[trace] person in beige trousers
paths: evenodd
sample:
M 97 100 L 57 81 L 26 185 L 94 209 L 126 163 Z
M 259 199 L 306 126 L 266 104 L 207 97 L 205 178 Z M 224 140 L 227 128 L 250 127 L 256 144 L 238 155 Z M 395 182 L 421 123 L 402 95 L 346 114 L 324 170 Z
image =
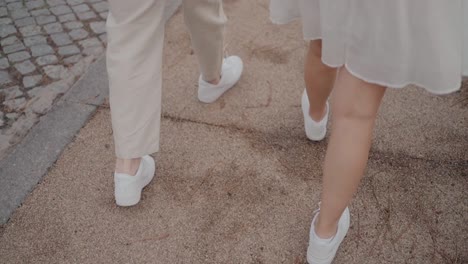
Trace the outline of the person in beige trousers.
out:
M 148 155 L 159 151 L 159 137 L 161 112 L 162 58 L 165 25 L 164 21 L 166 0 L 109 0 L 110 11 L 107 22 L 108 45 L 107 50 L 107 67 L 109 78 L 111 115 L 117 161 L 114 175 L 116 203 L 121 206 L 132 206 L 139 202 L 142 189 L 151 182 L 155 172 L 155 161 Z M 185 0 L 183 4 L 184 18 L 191 37 L 193 48 L 198 59 L 201 73 L 198 83 L 198 97 L 201 102 L 208 103 L 214 102 L 225 92 L 235 85 L 240 78 L 243 68 L 242 60 L 235 55 L 224 59 L 224 30 L 227 19 L 223 11 L 222 0 Z

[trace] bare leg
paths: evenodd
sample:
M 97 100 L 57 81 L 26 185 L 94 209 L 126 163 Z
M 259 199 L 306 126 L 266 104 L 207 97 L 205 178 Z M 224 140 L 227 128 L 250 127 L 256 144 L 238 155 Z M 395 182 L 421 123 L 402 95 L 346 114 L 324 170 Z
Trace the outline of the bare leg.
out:
M 336 68 L 332 68 L 324 64 L 321 59 L 322 40 L 315 40 L 310 42 L 305 64 L 305 68 L 304 77 L 306 85 L 307 94 L 309 99 L 310 107 L 309 114 L 314 121 L 320 121 L 326 115 L 326 102 L 333 88 L 337 72 Z
M 338 75 L 334 92 L 332 106 L 333 110 L 332 131 L 325 160 L 324 169 L 322 201 L 321 208 L 315 230 L 318 236 L 325 238 L 333 236 L 336 231 L 337 225 L 342 213 L 349 203 L 357 189 L 367 164 L 374 126 L 378 110 L 386 89 L 381 86 L 367 83 L 353 76 L 344 68 L 340 68 Z
M 123 159 L 117 158 L 116 162 L 115 171 L 117 173 L 121 173 L 133 176 L 137 173 L 139 166 L 140 166 L 141 158 L 129 159 Z

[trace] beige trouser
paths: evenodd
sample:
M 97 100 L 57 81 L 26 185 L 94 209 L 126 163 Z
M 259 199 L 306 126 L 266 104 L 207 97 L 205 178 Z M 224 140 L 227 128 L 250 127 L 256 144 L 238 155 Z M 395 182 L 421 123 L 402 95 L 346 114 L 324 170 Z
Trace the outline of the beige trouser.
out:
M 164 35 L 164 8 L 167 0 L 109 0 L 110 10 L 107 22 L 108 45 L 107 50 L 107 68 L 109 77 L 111 114 L 116 154 L 118 158 L 128 159 L 140 157 L 159 151 L 160 120 L 161 114 L 162 58 Z M 209 81 L 218 78 L 220 74 L 223 56 L 223 43 L 224 27 L 227 20 L 224 14 L 221 0 L 185 0 L 183 4 L 185 20 L 191 36 L 193 48 L 198 58 L 201 73 L 204 79 Z

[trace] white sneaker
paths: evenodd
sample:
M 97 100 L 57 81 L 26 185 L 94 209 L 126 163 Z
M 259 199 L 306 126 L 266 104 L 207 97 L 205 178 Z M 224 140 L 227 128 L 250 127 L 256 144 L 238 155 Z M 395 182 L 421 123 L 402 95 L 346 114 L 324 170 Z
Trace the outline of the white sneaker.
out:
M 120 206 L 131 206 L 135 205 L 140 201 L 142 189 L 150 183 L 154 176 L 155 170 L 155 163 L 152 157 L 151 158 L 149 155 L 142 157 L 140 165 L 138 170 L 135 176 L 131 176 L 127 174 L 119 173 L 114 173 L 115 192 L 115 196 L 116 204 Z
M 224 93 L 235 85 L 239 80 L 241 76 L 243 69 L 243 63 L 240 57 L 236 56 L 231 56 L 223 60 L 221 80 L 217 85 L 212 84 L 207 82 L 200 76 L 199 81 L 198 93 L 198 97 L 201 102 L 208 103 L 212 103 L 218 99 Z
M 324 139 L 326 135 L 329 112 L 329 105 L 327 101 L 326 105 L 326 112 L 325 116 L 321 121 L 317 122 L 312 119 L 309 114 L 309 110 L 310 106 L 306 90 L 304 90 L 302 97 L 302 108 L 304 119 L 305 129 L 306 135 L 310 140 L 315 141 L 320 141 Z
M 315 224 L 319 211 L 318 209 L 314 217 L 311 225 L 310 236 L 309 244 L 307 252 L 307 260 L 309 264 L 331 264 L 334 258 L 339 247 L 346 235 L 348 231 L 350 224 L 350 215 L 349 210 L 350 209 L 346 208 L 341 217 L 338 223 L 338 227 L 337 232 L 333 238 L 329 241 L 321 239 L 316 235 L 315 230 Z

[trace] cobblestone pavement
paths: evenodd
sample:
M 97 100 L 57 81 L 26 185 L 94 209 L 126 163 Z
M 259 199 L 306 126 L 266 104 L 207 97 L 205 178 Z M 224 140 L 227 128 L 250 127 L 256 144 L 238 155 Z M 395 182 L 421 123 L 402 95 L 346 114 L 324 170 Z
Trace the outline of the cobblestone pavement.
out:
M 0 0 L 0 148 L 0 158 L 6 155 L 9 149 L 23 138 L 33 125 L 50 109 L 54 102 L 72 86 L 90 63 L 103 54 L 106 41 L 105 22 L 108 12 L 108 6 L 106 1 L 98 0 Z

